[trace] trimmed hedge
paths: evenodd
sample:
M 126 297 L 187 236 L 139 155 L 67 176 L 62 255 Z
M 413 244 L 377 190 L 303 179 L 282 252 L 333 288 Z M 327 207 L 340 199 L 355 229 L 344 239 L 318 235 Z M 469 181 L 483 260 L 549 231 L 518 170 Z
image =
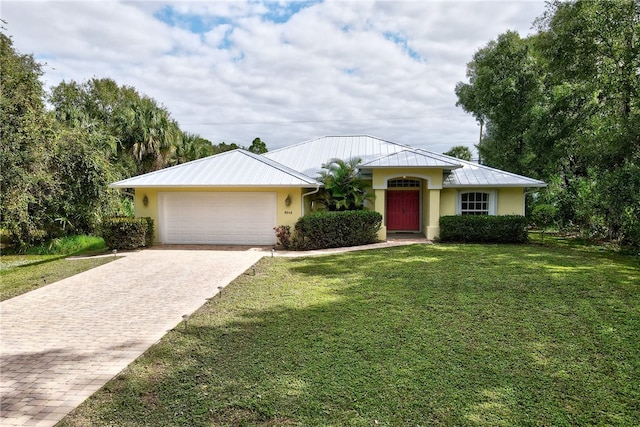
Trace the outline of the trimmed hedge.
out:
M 154 220 L 150 217 L 142 217 L 146 222 L 146 227 L 147 225 L 145 236 L 145 246 L 148 247 L 152 246 L 154 242 L 155 233 L 154 230 Z
M 440 218 L 440 233 L 439 240 L 442 242 L 471 242 L 494 243 L 525 243 L 528 241 L 527 226 L 527 221 L 524 216 L 516 215 L 495 216 L 483 215 L 461 215 L 457 216 L 444 216 Z
M 382 217 L 380 213 L 370 211 L 361 210 L 357 211 L 345 211 L 317 212 L 301 217 L 295 225 L 293 235 L 289 246 L 293 249 L 304 250 L 354 246 L 373 243 L 378 240 L 377 235 L 382 223 Z
M 103 219 L 102 230 L 102 236 L 107 246 L 111 249 L 136 249 L 141 247 L 150 246 L 153 242 L 153 219 L 148 218 L 111 217 Z

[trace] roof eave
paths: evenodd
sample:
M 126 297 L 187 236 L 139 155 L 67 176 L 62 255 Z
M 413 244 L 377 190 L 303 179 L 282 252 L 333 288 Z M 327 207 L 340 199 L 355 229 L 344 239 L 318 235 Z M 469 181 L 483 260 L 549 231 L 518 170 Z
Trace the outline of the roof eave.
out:
M 324 184 L 309 182 L 311 183 L 289 184 L 281 184 L 283 185 L 275 184 L 270 185 L 246 184 L 213 185 L 209 184 L 195 184 L 181 185 L 169 184 L 147 185 L 120 185 L 110 184 L 109 188 L 123 189 L 134 188 L 208 188 L 218 188 L 216 189 L 225 188 L 301 188 L 321 186 Z
M 489 187 L 494 188 L 542 188 L 547 187 L 547 183 L 535 184 L 491 184 L 487 183 L 481 184 L 451 184 L 443 183 L 443 188 L 485 188 Z
M 430 166 L 400 165 L 392 166 L 394 165 L 379 166 L 375 166 L 364 164 L 359 166 L 360 169 L 390 169 L 392 168 L 396 169 L 400 168 L 405 169 L 436 169 L 451 170 L 458 169 L 464 167 L 461 165 L 452 166 L 450 165 L 440 165 Z

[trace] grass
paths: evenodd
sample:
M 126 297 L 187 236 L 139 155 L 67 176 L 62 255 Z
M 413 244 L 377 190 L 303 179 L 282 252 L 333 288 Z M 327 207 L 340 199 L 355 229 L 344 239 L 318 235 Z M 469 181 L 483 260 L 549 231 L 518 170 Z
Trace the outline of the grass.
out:
M 100 253 L 106 251 L 103 239 L 91 236 L 71 236 L 60 239 L 56 239 L 46 244 L 31 249 L 25 254 L 0 255 L 0 301 L 6 300 L 38 288 L 112 261 L 113 257 L 66 260 L 67 255 L 76 254 L 86 255 Z
M 32 248 L 27 251 L 28 254 L 45 255 L 66 255 L 83 253 L 84 254 L 96 252 L 103 252 L 107 249 L 104 240 L 100 237 L 85 235 L 75 235 L 59 238 L 57 238 L 38 246 Z
M 618 242 L 614 241 L 584 237 L 570 233 L 558 232 L 547 232 L 543 234 L 540 230 L 528 232 L 530 243 L 535 244 L 541 244 L 547 246 L 559 246 L 578 250 L 596 252 L 613 252 L 635 256 L 640 256 L 640 252 L 638 248 L 622 245 Z
M 265 258 L 257 264 L 255 275 L 243 275 L 223 291 L 222 297 L 212 299 L 190 319 L 188 329 L 180 325 L 61 422 L 61 426 L 108 425 L 273 426 L 277 425 L 332 426 L 424 426 L 501 426 L 524 425 L 547 426 L 592 425 L 634 426 L 640 424 L 640 269 L 638 259 L 611 253 L 584 252 L 561 247 L 489 245 L 417 245 L 302 259 Z

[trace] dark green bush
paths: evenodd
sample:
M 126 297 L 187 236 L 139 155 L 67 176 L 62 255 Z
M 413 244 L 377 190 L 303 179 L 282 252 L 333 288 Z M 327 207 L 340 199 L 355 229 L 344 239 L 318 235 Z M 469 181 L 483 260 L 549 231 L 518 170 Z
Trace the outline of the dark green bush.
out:
M 304 250 L 354 246 L 377 242 L 377 234 L 382 224 L 382 215 L 376 212 L 360 210 L 360 211 L 317 212 L 301 217 L 295 225 L 290 244 L 292 249 Z
M 142 217 L 144 218 L 140 218 L 145 220 L 147 225 L 145 237 L 145 246 L 148 247 L 152 246 L 154 242 L 155 233 L 154 230 L 154 220 L 150 217 Z
M 475 242 L 498 243 L 526 243 L 528 240 L 527 229 L 527 221 L 524 216 L 514 215 L 497 216 L 481 215 L 462 215 L 458 216 L 444 216 L 440 218 L 440 233 L 439 240 L 443 242 Z
M 151 239 L 146 238 L 150 227 L 153 231 L 153 220 L 149 218 L 110 217 L 103 220 L 102 229 L 102 236 L 107 246 L 111 249 L 135 249 L 146 246 L 147 240 L 153 241 L 153 232 L 151 232 Z

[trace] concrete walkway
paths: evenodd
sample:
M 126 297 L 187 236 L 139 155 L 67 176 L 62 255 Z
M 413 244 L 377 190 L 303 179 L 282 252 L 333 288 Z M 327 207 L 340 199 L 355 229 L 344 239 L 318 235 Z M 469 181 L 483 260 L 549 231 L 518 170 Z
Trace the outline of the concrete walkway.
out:
M 193 313 L 211 297 L 250 267 L 268 252 L 255 250 L 244 251 L 152 249 L 128 254 L 115 261 L 0 303 L 0 426 L 52 426 L 111 379 L 182 320 L 182 315 Z

